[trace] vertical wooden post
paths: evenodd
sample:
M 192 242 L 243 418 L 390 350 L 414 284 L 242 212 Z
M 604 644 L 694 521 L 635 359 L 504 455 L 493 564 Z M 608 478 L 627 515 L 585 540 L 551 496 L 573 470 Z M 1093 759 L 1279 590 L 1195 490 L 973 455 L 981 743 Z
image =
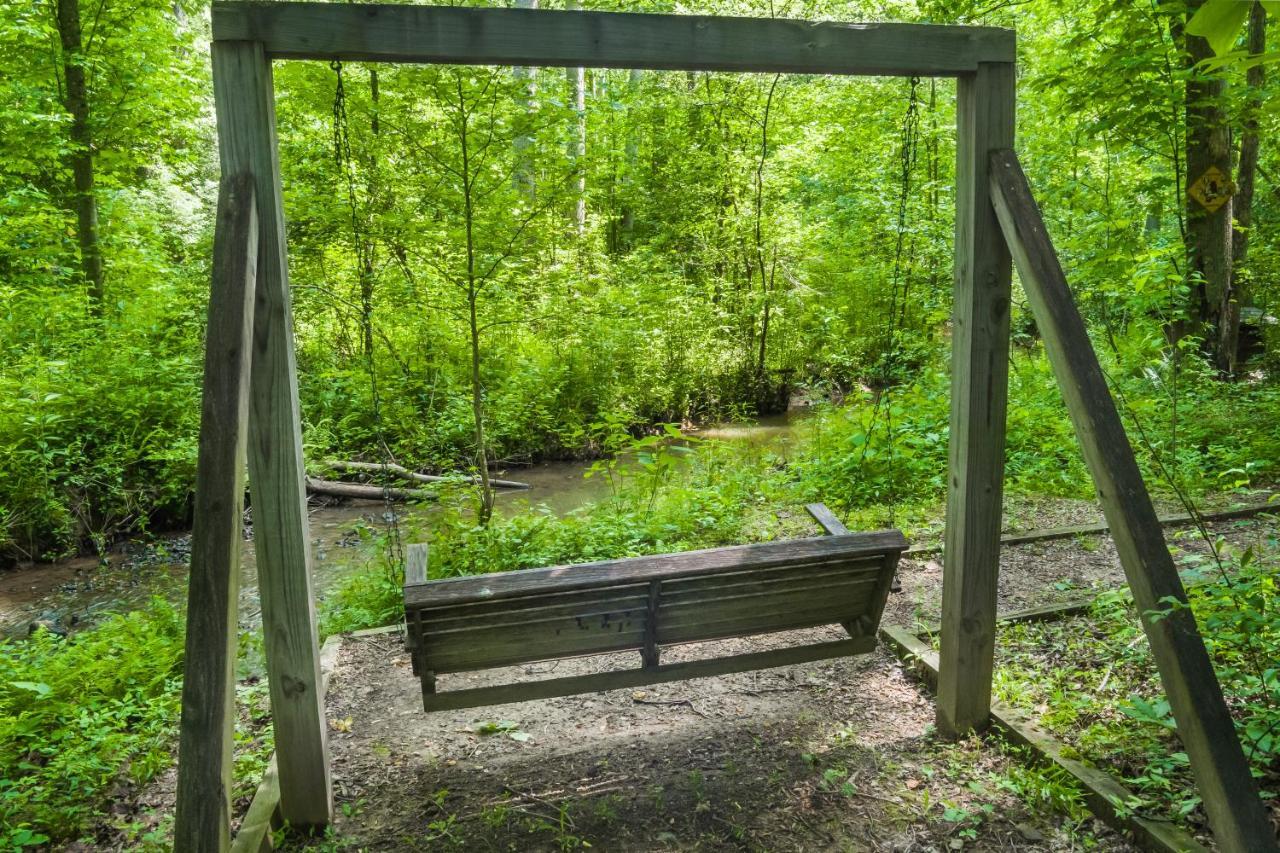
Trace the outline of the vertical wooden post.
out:
M 1121 561 L 1216 840 L 1224 851 L 1260 853 L 1277 850 L 1276 836 L 1263 806 L 1193 614 L 1140 471 L 1089 338 L 1027 182 L 1012 150 L 992 152 L 991 195 L 1092 478 Z
M 332 799 L 311 574 L 311 562 L 282 201 L 275 130 L 274 99 L 270 65 L 259 42 L 215 41 L 212 47 L 213 74 L 222 171 L 228 175 L 247 169 L 255 183 L 260 230 L 251 376 L 248 457 L 264 636 L 281 791 L 281 817 L 295 827 L 310 830 L 330 823 Z
M 246 173 L 225 176 L 220 186 L 214 244 L 213 271 L 208 312 L 199 451 L 194 505 L 174 848 L 186 851 L 224 851 L 229 847 L 239 577 L 254 294 L 258 246 L 258 225 L 252 178 Z
M 945 737 L 985 728 L 989 719 L 995 629 L 1007 391 L 1011 262 L 986 190 L 989 151 L 1013 146 L 1016 78 L 1013 63 L 982 63 L 975 74 L 959 77 L 957 93 L 957 178 L 955 272 L 949 461 L 937 726 Z

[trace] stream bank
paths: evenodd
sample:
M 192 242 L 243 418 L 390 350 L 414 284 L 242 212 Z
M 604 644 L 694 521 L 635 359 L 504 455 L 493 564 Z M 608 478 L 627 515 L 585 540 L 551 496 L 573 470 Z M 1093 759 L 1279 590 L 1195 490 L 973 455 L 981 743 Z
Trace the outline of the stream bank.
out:
M 0 573 L 0 636 L 23 637 L 38 623 L 56 631 L 72 631 L 101 617 L 105 613 L 137 609 L 156 594 L 177 602 L 184 596 L 190 551 L 190 533 L 175 533 L 148 539 L 135 538 L 122 541 L 105 558 L 79 557 L 56 563 L 31 563 Z M 352 501 L 336 505 L 312 505 L 309 510 L 313 555 L 313 584 L 319 598 L 362 564 L 361 555 L 374 548 L 372 534 L 387 527 L 386 507 L 374 501 Z M 593 461 L 561 461 L 506 468 L 501 475 L 529 483 L 529 490 L 497 490 L 496 513 L 507 516 L 540 504 L 559 517 L 610 495 L 606 477 L 586 477 Z M 741 445 L 786 450 L 797 421 L 808 413 L 804 408 L 747 422 L 715 424 L 687 431 L 691 436 Z M 256 624 L 259 616 L 256 553 L 251 533 L 247 531 L 242 555 L 241 622 Z M 443 510 L 439 505 L 426 503 L 395 506 L 397 523 L 407 527 L 426 527 Z

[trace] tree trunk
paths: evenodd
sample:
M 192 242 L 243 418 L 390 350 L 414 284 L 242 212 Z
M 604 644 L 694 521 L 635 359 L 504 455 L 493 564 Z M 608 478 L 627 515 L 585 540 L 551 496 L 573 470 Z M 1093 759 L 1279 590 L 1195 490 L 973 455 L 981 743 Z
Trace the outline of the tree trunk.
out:
M 85 75 L 79 4 L 79 0 L 57 0 L 57 21 L 62 50 L 62 59 L 65 87 L 63 95 L 65 108 L 72 118 L 70 133 L 71 148 L 69 159 L 73 174 L 75 211 L 77 215 L 77 232 L 82 271 L 86 281 L 92 310 L 96 317 L 101 315 L 104 292 L 104 271 L 98 229 L 98 211 L 94 189 L 95 183 L 92 134 L 89 124 L 90 106 Z
M 630 69 L 628 77 L 627 98 L 625 156 L 623 179 L 623 200 L 620 226 L 623 244 L 629 247 L 634 231 L 635 222 L 634 205 L 635 180 L 638 166 L 638 137 L 636 101 L 643 72 L 639 69 Z
M 440 475 L 430 475 L 410 470 L 396 463 L 386 463 L 339 460 L 326 460 L 325 466 L 334 470 L 373 474 L 388 474 L 408 481 L 426 483 L 453 482 L 463 482 L 477 484 L 481 482 L 479 477 L 463 475 L 446 476 Z M 496 488 L 521 489 L 531 489 L 530 485 L 522 482 L 491 478 L 490 484 Z
M 760 153 L 755 174 L 754 225 L 753 233 L 754 243 L 754 263 L 760 277 L 762 305 L 759 342 L 755 375 L 756 395 L 759 400 L 765 399 L 764 389 L 767 358 L 767 345 L 777 258 L 775 248 L 771 265 L 766 264 L 766 247 L 763 232 L 763 175 L 769 151 L 769 126 L 772 104 L 781 75 L 775 75 L 768 91 L 761 121 Z M 754 337 L 754 319 L 751 328 Z
M 584 67 L 570 67 L 565 71 L 570 90 L 571 101 L 574 112 L 574 125 L 573 134 L 567 144 L 567 156 L 571 162 L 574 174 L 573 191 L 573 207 L 571 217 L 571 223 L 576 234 L 582 236 L 585 226 L 586 202 L 586 138 L 585 71 Z M 567 7 L 571 10 L 580 10 L 582 6 L 580 0 L 569 0 Z
M 1217 367 L 1224 378 L 1236 375 L 1239 350 L 1240 308 L 1245 299 L 1246 275 L 1243 267 L 1247 252 L 1252 221 L 1255 180 L 1259 156 L 1259 114 L 1262 108 L 1265 79 L 1265 64 L 1258 63 L 1247 70 L 1246 80 L 1248 89 L 1242 124 L 1243 128 L 1238 166 L 1238 188 L 1232 204 L 1235 223 L 1232 233 L 1232 268 L 1229 286 L 1224 293 L 1219 312 L 1220 316 L 1217 346 Z M 1248 29 L 1248 52 L 1255 57 L 1265 52 L 1266 11 L 1260 2 L 1254 2 L 1251 10 Z
M 1192 320 L 1207 339 L 1216 342 L 1222 304 L 1230 285 L 1232 260 L 1231 228 L 1232 204 L 1230 131 L 1224 107 L 1226 86 L 1225 79 L 1194 69 L 1198 63 L 1215 55 L 1203 37 L 1184 34 L 1187 67 L 1192 71 L 1185 92 L 1187 184 L 1187 274 L 1193 295 Z M 1204 0 L 1188 3 L 1187 15 L 1192 15 Z
M 470 170 L 469 133 L 469 115 L 460 75 L 456 79 L 459 109 L 458 122 L 460 148 L 462 159 L 462 179 L 466 248 L 466 289 L 470 351 L 470 376 L 478 474 L 481 492 L 476 521 L 485 528 L 491 520 L 495 496 L 488 469 L 487 442 L 484 426 L 484 391 L 482 381 L 482 363 L 481 332 L 478 310 L 481 284 L 476 271 L 476 251 L 474 235 L 475 218 L 473 188 L 474 176 Z
M 536 94 L 536 69 L 518 66 L 511 70 L 520 92 L 518 96 L 521 108 L 521 115 L 518 121 L 517 133 L 512 144 L 516 162 L 513 172 L 513 183 L 516 189 L 527 202 L 532 204 L 536 198 L 536 182 L 532 157 L 534 140 L 531 131 L 532 116 Z M 515 4 L 518 9 L 538 9 L 538 0 L 516 0 Z
M 366 500 L 419 501 L 431 501 L 438 500 L 439 496 L 433 492 L 417 489 L 408 489 L 330 481 L 306 477 L 306 488 L 309 493 L 331 497 Z

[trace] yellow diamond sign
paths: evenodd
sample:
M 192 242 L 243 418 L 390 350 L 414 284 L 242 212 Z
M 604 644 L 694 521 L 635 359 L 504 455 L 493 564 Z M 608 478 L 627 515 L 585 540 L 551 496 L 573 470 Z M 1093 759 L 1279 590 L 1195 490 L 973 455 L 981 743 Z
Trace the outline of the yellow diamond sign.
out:
M 1211 213 L 1218 211 L 1231 197 L 1235 190 L 1235 186 L 1220 169 L 1215 166 L 1210 166 L 1203 174 L 1188 187 L 1188 195 Z

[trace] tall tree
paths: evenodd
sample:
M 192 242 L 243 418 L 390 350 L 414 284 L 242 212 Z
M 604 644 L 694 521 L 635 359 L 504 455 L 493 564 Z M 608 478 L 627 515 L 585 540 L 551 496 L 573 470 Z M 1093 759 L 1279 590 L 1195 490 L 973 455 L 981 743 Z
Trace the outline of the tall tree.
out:
M 1246 297 L 1247 274 L 1244 269 L 1253 221 L 1253 201 L 1260 146 L 1259 115 L 1263 106 L 1263 90 L 1265 82 L 1265 65 L 1259 61 L 1249 67 L 1246 73 L 1248 92 L 1245 102 L 1238 166 L 1238 187 L 1233 202 L 1234 225 L 1232 247 L 1232 272 L 1220 304 L 1217 349 L 1217 367 L 1224 376 L 1230 377 L 1236 373 L 1239 348 L 1240 308 Z M 1262 3 L 1255 0 L 1250 11 L 1246 49 L 1252 57 L 1259 58 L 1265 53 L 1266 13 Z
M 1188 78 L 1185 91 L 1187 190 L 1187 227 L 1186 236 L 1187 274 L 1194 302 L 1192 307 L 1201 332 L 1216 346 L 1222 306 L 1229 290 L 1232 266 L 1232 159 L 1230 126 L 1226 106 L 1226 79 L 1220 72 L 1207 71 L 1202 63 L 1216 56 L 1207 39 L 1182 29 Z M 1192 0 L 1188 5 L 1188 14 L 1193 14 L 1206 0 Z
M 575 114 L 570 138 L 566 145 L 566 153 L 571 163 L 575 175 L 573 188 L 574 194 L 571 221 L 575 233 L 581 237 L 585 227 L 586 211 L 586 167 L 587 120 L 585 98 L 585 69 L 581 66 L 566 68 L 566 76 L 570 91 L 571 108 Z M 569 10 L 581 10 L 582 6 L 580 0 L 569 0 L 568 6 Z
M 536 197 L 536 179 L 533 167 L 533 153 L 532 148 L 534 144 L 531 127 L 537 88 L 536 68 L 517 66 L 512 69 L 513 78 L 516 82 L 521 112 L 521 117 L 517 119 L 518 131 L 512 143 L 516 161 L 516 166 L 513 175 L 513 182 L 527 202 L 532 203 Z M 516 0 L 516 7 L 523 9 L 538 9 L 538 0 Z
M 104 271 L 98 224 L 98 208 L 95 189 L 94 145 L 90 124 L 90 102 L 85 69 L 86 60 L 82 33 L 79 0 L 56 0 L 57 27 L 60 39 L 63 76 L 63 100 L 66 111 L 71 115 L 69 160 L 72 169 L 74 188 L 73 200 L 77 219 L 77 232 L 82 271 L 87 285 L 92 308 L 95 314 L 101 314 L 104 291 Z

